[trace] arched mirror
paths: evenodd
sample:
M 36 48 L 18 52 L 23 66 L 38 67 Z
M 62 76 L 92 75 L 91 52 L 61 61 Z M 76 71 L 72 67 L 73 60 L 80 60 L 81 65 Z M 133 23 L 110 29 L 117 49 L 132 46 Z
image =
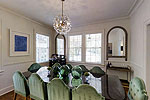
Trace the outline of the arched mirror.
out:
M 125 58 L 126 62 L 127 60 L 127 44 L 128 40 L 127 39 L 128 35 L 126 29 L 120 26 L 116 26 L 112 28 L 111 28 L 108 33 L 107 36 L 107 61 L 109 57 L 110 58 Z
M 59 55 L 66 55 L 66 41 L 65 36 L 61 34 L 57 34 L 55 38 L 55 53 Z

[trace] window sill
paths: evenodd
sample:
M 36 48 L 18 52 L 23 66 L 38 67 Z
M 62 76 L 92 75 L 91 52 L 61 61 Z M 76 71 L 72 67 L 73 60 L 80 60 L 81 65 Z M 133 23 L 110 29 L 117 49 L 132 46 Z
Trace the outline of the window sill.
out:
M 106 66 L 103 64 L 99 63 L 95 63 L 83 62 L 77 62 L 69 61 L 66 63 L 75 63 L 84 64 L 95 65 Z
M 41 64 L 45 63 L 49 63 L 49 61 L 44 61 L 46 62 L 35 62 Z

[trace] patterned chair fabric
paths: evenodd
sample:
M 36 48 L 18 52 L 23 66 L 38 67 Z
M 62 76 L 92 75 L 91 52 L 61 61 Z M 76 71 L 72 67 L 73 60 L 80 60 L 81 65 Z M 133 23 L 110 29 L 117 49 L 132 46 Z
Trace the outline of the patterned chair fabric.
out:
M 91 86 L 86 84 L 83 84 L 81 85 L 77 88 L 72 90 L 72 100 L 105 100 L 105 98 L 100 94 L 98 94 L 96 90 L 94 90 L 96 89 Z
M 29 84 L 30 94 L 30 98 L 37 100 L 46 100 L 46 93 L 45 84 L 38 74 L 34 73 L 29 77 Z
M 41 65 L 37 63 L 33 63 L 28 69 L 28 71 L 33 72 L 31 73 L 36 73 L 41 67 Z
M 143 80 L 137 77 L 136 77 L 130 81 L 128 95 L 129 100 L 148 100 L 148 96 L 146 91 L 145 84 Z
M 29 89 L 26 78 L 25 78 L 21 72 L 17 71 L 16 71 L 13 76 L 14 89 L 15 93 L 19 94 L 25 97 L 27 97 L 30 93 L 29 94 Z
M 94 67 L 90 70 L 90 72 L 93 76 L 98 78 L 104 75 L 105 75 L 105 73 L 100 67 L 96 66 Z
M 47 84 L 48 99 L 49 100 L 70 100 L 70 90 L 67 86 L 62 80 L 58 78 L 54 78 L 51 82 Z

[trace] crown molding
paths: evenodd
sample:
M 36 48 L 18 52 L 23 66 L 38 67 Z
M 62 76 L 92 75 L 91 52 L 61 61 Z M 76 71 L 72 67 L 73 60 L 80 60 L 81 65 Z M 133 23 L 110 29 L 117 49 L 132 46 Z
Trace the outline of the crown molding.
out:
M 124 16 L 126 17 L 121 17 L 108 19 L 100 21 L 89 23 L 84 24 L 80 25 L 74 25 L 73 28 L 81 27 L 86 26 L 98 24 L 110 22 L 120 20 L 129 19 L 129 16 Z
M 130 15 L 130 14 L 133 10 L 135 6 L 138 1 L 139 0 L 135 0 L 131 7 L 130 8 L 128 12 L 128 15 Z
M 119 20 L 130 18 L 140 6 L 143 2 L 145 0 L 135 0 L 133 4 L 130 8 L 128 12 L 127 16 L 117 18 L 113 18 L 100 21 L 89 23 L 77 25 L 73 25 L 74 28 L 79 27 L 90 25 L 98 24 L 103 23 L 114 21 Z M 5 11 L 13 14 L 21 17 L 32 22 L 40 25 L 48 28 L 52 30 L 53 31 L 54 31 L 53 27 L 50 25 L 45 24 L 43 23 L 30 18 L 24 15 L 10 9 L 2 6 L 0 4 L 0 9 L 4 10 Z
M 143 4 L 144 0 L 135 0 L 134 4 L 133 4 L 128 13 L 129 18 L 130 17 L 136 12 L 139 7 Z
M 4 7 L 0 5 L 0 10 L 2 10 L 12 14 L 23 18 L 34 23 L 48 28 L 52 30 L 54 29 L 49 25 L 43 23 L 32 19 L 26 16 L 15 11 L 8 8 Z

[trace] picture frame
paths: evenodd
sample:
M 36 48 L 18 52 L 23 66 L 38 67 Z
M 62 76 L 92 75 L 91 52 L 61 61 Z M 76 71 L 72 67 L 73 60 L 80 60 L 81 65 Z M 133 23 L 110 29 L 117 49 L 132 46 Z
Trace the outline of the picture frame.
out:
M 30 55 L 30 34 L 29 33 L 25 33 L 16 31 L 12 31 L 10 28 L 10 56 L 25 56 Z

